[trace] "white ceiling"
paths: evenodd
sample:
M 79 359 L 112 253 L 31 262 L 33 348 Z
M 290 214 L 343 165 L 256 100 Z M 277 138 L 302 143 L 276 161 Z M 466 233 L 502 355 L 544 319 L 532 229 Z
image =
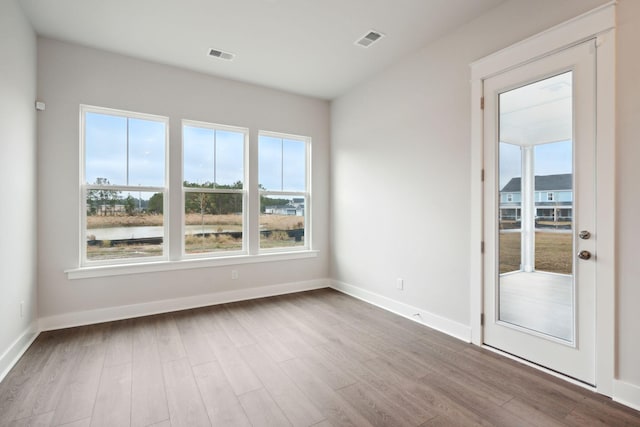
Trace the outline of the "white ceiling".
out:
M 573 101 L 572 96 L 573 72 L 567 72 L 502 93 L 499 97 L 500 109 L 500 141 L 522 146 L 531 146 L 554 142 L 571 140 L 573 132 Z
M 49 37 L 206 73 L 325 99 L 332 99 L 342 94 L 360 81 L 387 67 L 393 62 L 501 3 L 506 0 L 54 0 L 19 0 L 38 35 Z M 354 41 L 372 29 L 385 33 L 386 37 L 367 49 L 354 45 Z M 235 61 L 229 62 L 209 57 L 208 52 L 211 47 L 236 54 Z

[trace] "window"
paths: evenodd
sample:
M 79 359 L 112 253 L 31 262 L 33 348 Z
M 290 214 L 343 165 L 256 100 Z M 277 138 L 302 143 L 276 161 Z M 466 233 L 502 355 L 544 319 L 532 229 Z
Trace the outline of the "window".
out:
M 188 121 L 183 121 L 183 171 L 184 215 L 183 219 L 184 233 L 184 254 L 188 255 L 237 252 L 245 250 L 245 205 L 246 193 L 244 189 L 245 173 L 244 159 L 246 142 L 248 133 L 246 129 Z
M 507 203 L 508 202 L 513 202 L 513 194 L 509 193 L 506 196 Z
M 552 192 L 548 192 L 546 196 L 546 200 L 549 201 L 554 201 L 554 193 Z
M 83 155 L 82 170 L 82 233 L 83 245 L 82 258 L 83 264 L 109 263 L 113 260 L 130 261 L 166 256 L 165 238 L 167 225 L 164 220 L 166 183 L 166 158 L 168 135 L 168 118 L 87 106 L 81 106 L 82 150 Z
M 308 162 L 310 147 L 310 142 L 309 138 L 271 133 L 261 132 L 259 136 L 259 166 L 260 214 L 259 222 L 260 242 L 260 250 L 275 250 L 279 248 L 289 248 L 296 247 L 309 248 L 309 225 L 308 216 L 310 200 L 308 170 Z
M 104 275 L 189 268 L 195 265 L 230 265 L 269 259 L 296 259 L 317 256 L 311 248 L 309 213 L 311 200 L 309 173 L 311 138 L 260 131 L 256 146 L 249 145 L 249 129 L 188 120 L 182 120 L 182 163 L 178 162 L 169 175 L 169 119 L 161 116 L 81 105 L 81 248 L 80 266 L 76 271 L 69 270 L 70 277 L 96 277 Z M 182 192 L 170 198 L 183 201 L 181 205 L 172 205 L 169 200 L 169 182 L 182 182 Z M 258 164 L 248 164 L 254 154 Z M 169 235 L 183 236 L 169 242 Z

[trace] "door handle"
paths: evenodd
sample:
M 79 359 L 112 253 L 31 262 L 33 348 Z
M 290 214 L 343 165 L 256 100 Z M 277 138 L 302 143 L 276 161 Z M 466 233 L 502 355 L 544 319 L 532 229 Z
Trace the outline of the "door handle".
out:
M 582 259 L 583 260 L 588 260 L 591 258 L 591 254 L 590 252 L 586 250 L 582 250 L 577 254 L 578 258 Z

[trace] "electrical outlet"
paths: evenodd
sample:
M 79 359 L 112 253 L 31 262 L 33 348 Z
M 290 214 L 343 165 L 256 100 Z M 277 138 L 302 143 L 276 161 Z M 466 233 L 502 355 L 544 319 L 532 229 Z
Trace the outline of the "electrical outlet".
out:
M 236 270 L 232 270 L 231 272 L 231 276 L 232 280 L 234 280 L 238 279 L 238 271 Z
M 398 278 L 396 284 L 396 288 L 399 290 L 403 290 L 404 286 L 404 282 L 402 278 Z

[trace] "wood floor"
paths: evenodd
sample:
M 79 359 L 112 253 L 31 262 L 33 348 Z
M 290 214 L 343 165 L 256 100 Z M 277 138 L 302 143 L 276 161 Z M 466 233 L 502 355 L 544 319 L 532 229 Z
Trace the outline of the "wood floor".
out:
M 467 344 L 329 289 L 304 293 L 51 332 L 41 335 L 0 385 L 0 426 L 9 426 L 225 426 L 464 426 L 468 425 L 539 426 L 640 425 L 640 413 L 595 394 L 472 345 Z

